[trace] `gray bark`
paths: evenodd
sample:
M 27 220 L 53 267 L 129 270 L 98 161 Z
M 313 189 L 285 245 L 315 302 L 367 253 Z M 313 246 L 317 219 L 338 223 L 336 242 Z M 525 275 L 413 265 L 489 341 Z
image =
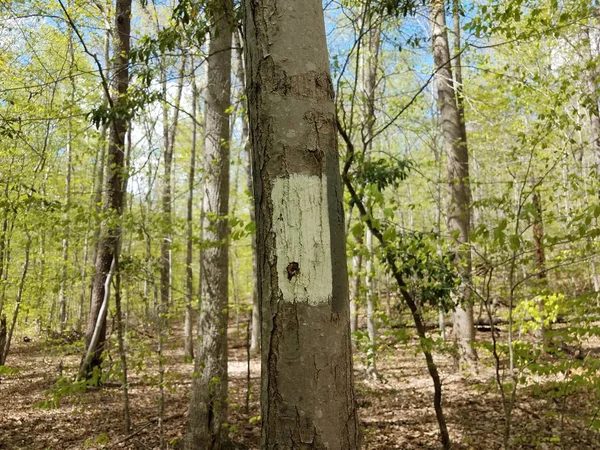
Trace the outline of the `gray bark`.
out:
M 585 76 L 585 88 L 587 96 L 589 97 L 587 102 L 590 119 L 590 125 L 592 141 L 592 149 L 595 161 L 597 178 L 600 178 L 600 109 L 598 103 L 599 97 L 597 85 L 598 74 L 598 70 L 588 70 Z M 591 60 L 597 57 L 597 49 L 594 49 L 589 28 L 584 28 L 583 34 L 584 42 L 587 44 L 585 50 L 586 57 Z
M 95 265 L 96 265 L 100 241 L 100 235 L 102 226 L 99 218 L 102 211 L 103 191 L 105 187 L 106 157 L 108 125 L 102 124 L 100 128 L 100 137 L 98 150 L 96 156 L 94 178 L 95 188 L 93 194 L 93 202 L 95 207 L 96 219 L 94 219 L 94 228 L 93 243 L 92 262 L 94 266 L 94 272 L 92 273 L 90 295 L 93 296 L 93 290 L 96 279 Z M 110 61 L 111 31 L 108 16 L 105 20 L 106 24 L 104 44 L 104 57 L 106 61 Z M 103 92 L 103 107 L 108 107 L 109 101 L 107 92 Z M 106 74 L 106 78 L 108 79 L 112 76 L 110 71 L 107 67 Z
M 227 391 L 228 385 L 227 362 L 228 292 L 228 244 L 229 228 L 227 218 L 229 207 L 229 169 L 230 157 L 229 144 L 230 134 L 229 125 L 231 58 L 233 23 L 233 0 L 216 0 L 208 3 L 209 15 L 213 21 L 211 25 L 207 74 L 204 163 L 203 223 L 204 241 L 212 244 L 201 252 L 201 306 L 199 326 L 200 339 L 197 350 L 189 418 L 188 432 L 186 438 L 186 449 L 222 449 L 227 432 Z
M 64 330 L 67 317 L 66 293 L 67 275 L 67 268 L 69 256 L 69 232 L 67 227 L 62 242 L 62 258 L 61 279 L 59 291 L 59 330 L 61 334 Z M 71 200 L 72 159 L 72 142 L 73 138 L 72 127 L 72 119 L 69 117 L 67 124 L 67 141 L 66 145 L 67 167 L 66 178 L 65 182 L 66 186 L 65 199 L 65 212 L 64 216 L 65 222 L 68 222 L 68 216 Z M 69 58 L 70 101 L 73 105 L 75 92 L 75 83 L 73 75 L 74 58 L 73 39 L 72 31 L 69 36 L 68 48 Z
M 448 229 L 454 240 L 455 262 L 457 269 L 465 281 L 461 285 L 458 302 L 454 315 L 455 338 L 458 342 L 461 361 L 467 362 L 476 360 L 477 356 L 473 346 L 475 330 L 473 324 L 473 306 L 470 290 L 468 286 L 471 275 L 471 254 L 469 246 L 470 214 L 470 200 L 471 196 L 469 182 L 468 151 L 461 124 L 461 117 L 457 102 L 453 79 L 445 16 L 444 0 L 432 0 L 430 6 L 430 16 L 433 56 L 436 69 L 436 83 L 438 95 L 438 104 L 447 159 L 447 175 L 450 192 L 447 215 Z
M 179 74 L 177 89 L 172 118 L 169 117 L 169 110 L 166 101 L 167 92 L 166 69 L 166 56 L 162 57 L 162 70 L 161 75 L 163 87 L 163 95 L 165 99 L 163 103 L 163 179 L 162 205 L 163 221 L 163 235 L 161 243 L 161 283 L 160 287 L 161 301 L 166 308 L 171 303 L 172 283 L 172 254 L 171 250 L 172 244 L 172 165 L 180 105 L 183 88 L 183 81 L 186 64 L 186 56 L 182 58 Z
M 362 254 L 360 250 L 352 257 L 352 272 L 353 278 L 351 286 L 350 299 L 350 322 L 351 332 L 357 331 L 358 327 L 358 309 L 360 293 L 362 262 Z M 362 239 L 358 238 L 356 240 L 356 246 L 362 246 Z
M 262 372 L 261 407 L 262 425 L 261 448 L 266 450 L 299 448 L 348 450 L 360 448 L 359 427 L 353 384 L 343 206 L 338 158 L 332 82 L 330 76 L 322 4 L 319 0 L 249 0 L 245 6 L 245 28 L 249 117 L 252 143 L 257 231 L 258 273 L 262 323 Z
M 191 62 L 192 72 L 192 115 L 193 119 L 192 138 L 188 184 L 187 221 L 186 272 L 186 308 L 184 326 L 184 353 L 186 357 L 193 358 L 194 354 L 193 349 L 193 318 L 194 314 L 193 301 L 193 272 L 192 268 L 193 254 L 193 206 L 196 164 L 197 130 L 198 91 L 194 71 L 194 62 L 193 58 Z
M 251 235 L 252 263 L 252 280 L 253 284 L 252 301 L 251 321 L 250 350 L 253 354 L 259 351 L 260 341 L 260 308 L 258 296 L 257 262 L 256 245 L 256 234 Z M 252 178 L 251 147 L 247 114 L 248 108 L 246 103 L 246 111 L 243 115 L 242 130 L 242 140 L 246 154 L 245 166 L 247 189 L 251 197 L 251 201 L 249 215 L 252 222 L 256 222 L 256 214 L 254 204 L 254 190 Z M 235 44 L 238 49 L 236 55 L 238 60 L 237 65 L 237 77 L 245 95 L 246 91 L 246 74 L 244 57 L 240 33 L 235 33 Z
M 363 132 L 363 140 L 366 158 L 370 158 L 373 150 L 373 133 L 376 119 L 375 110 L 375 98 L 380 42 L 380 25 L 376 21 L 373 14 L 369 10 L 368 19 L 368 27 L 366 51 L 364 55 L 362 71 L 363 75 L 364 105 L 363 103 L 365 125 Z M 367 371 L 368 375 L 373 377 L 377 376 L 376 365 L 376 347 L 377 329 L 375 317 L 374 292 L 373 279 L 374 275 L 373 264 L 374 253 L 372 232 L 367 228 L 366 235 L 367 255 L 365 285 L 366 291 L 367 325 L 370 346 Z
M 541 194 L 539 191 L 539 186 L 534 178 L 532 181 L 532 201 L 534 208 L 534 218 L 532 230 L 534 245 L 535 265 L 536 267 L 538 288 L 542 291 L 546 289 L 548 284 L 546 268 L 545 255 L 544 238 L 543 215 Z M 536 338 L 544 344 L 547 328 L 544 323 L 545 318 L 543 297 L 536 302 L 541 316 L 541 322 L 536 332 Z

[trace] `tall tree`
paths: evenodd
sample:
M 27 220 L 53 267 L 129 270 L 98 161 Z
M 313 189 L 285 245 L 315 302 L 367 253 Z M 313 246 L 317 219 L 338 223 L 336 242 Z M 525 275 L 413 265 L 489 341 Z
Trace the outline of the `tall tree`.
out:
M 186 449 L 220 449 L 226 434 L 228 376 L 227 371 L 228 282 L 228 243 L 229 229 L 227 217 L 229 205 L 230 135 L 229 117 L 231 88 L 231 70 L 233 19 L 233 0 L 213 0 L 207 6 L 208 15 L 211 19 L 207 80 L 205 118 L 204 177 L 203 208 L 203 238 L 209 244 L 202 250 L 200 263 L 202 276 L 199 333 L 200 338 L 196 354 L 194 383 L 192 390 L 188 430 L 186 441 Z
M 260 307 L 258 299 L 257 281 L 257 274 L 256 235 L 252 233 L 251 238 L 252 262 L 252 301 L 251 324 L 250 351 L 254 353 L 258 352 L 260 343 Z M 242 138 L 241 140 L 244 144 L 244 148 L 246 155 L 244 166 L 246 174 L 246 187 L 250 196 L 251 204 L 249 210 L 250 221 L 255 223 L 256 217 L 254 202 L 251 156 L 251 143 L 249 135 L 249 129 L 247 113 L 248 108 L 246 104 L 245 112 L 242 115 Z M 236 74 L 244 95 L 246 91 L 246 75 L 243 52 L 244 52 L 241 32 L 234 34 L 235 39 L 234 44 L 237 49 L 236 56 L 237 60 L 236 67 Z
M 59 292 L 59 331 L 63 333 L 67 317 L 67 300 L 66 296 L 67 282 L 67 276 L 69 253 L 69 231 L 67 226 L 62 242 L 62 259 L 61 278 Z M 65 208 L 64 219 L 67 223 L 71 199 L 72 165 L 72 156 L 73 134 L 72 117 L 67 118 L 67 140 L 66 144 L 67 162 L 65 181 Z M 73 73 L 74 63 L 73 32 L 71 29 L 68 41 L 69 67 L 69 82 L 70 86 L 69 101 L 70 106 L 74 105 L 75 87 L 75 81 Z
M 245 6 L 245 26 L 248 100 L 253 156 L 257 236 L 259 293 L 262 322 L 262 427 L 261 448 L 357 449 L 360 445 L 359 427 L 353 383 L 342 192 L 338 161 L 333 87 L 330 76 L 322 4 L 320 0 L 248 0 Z
M 86 332 L 86 351 L 80 369 L 79 378 L 88 377 L 93 368 L 100 366 L 103 349 L 106 338 L 106 315 L 110 284 L 106 282 L 112 270 L 118 270 L 114 261 L 119 248 L 121 230 L 119 218 L 123 212 L 125 164 L 125 139 L 128 126 L 127 112 L 128 108 L 127 93 L 129 82 L 129 62 L 131 19 L 131 0 L 116 0 L 113 66 L 113 93 L 109 96 L 112 114 L 108 152 L 108 175 L 106 187 L 105 209 L 110 217 L 103 223 L 96 260 L 96 266 L 90 311 Z
M 546 262 L 544 240 L 543 211 L 542 204 L 542 199 L 540 191 L 540 183 L 534 177 L 531 182 L 532 186 L 532 191 L 531 195 L 533 208 L 533 220 L 532 229 L 534 248 L 534 257 L 536 269 L 536 276 L 538 283 L 537 287 L 541 294 L 547 289 L 548 283 L 546 269 Z M 545 345 L 544 340 L 546 336 L 547 327 L 545 323 L 545 311 L 543 295 L 539 295 L 537 305 L 540 315 L 540 322 L 539 327 L 536 331 L 536 338 Z
M 376 119 L 375 112 L 375 101 L 381 34 L 381 24 L 369 7 L 367 13 L 367 21 L 366 51 L 363 55 L 362 67 L 364 104 L 363 103 L 364 127 L 362 135 L 365 155 L 366 160 L 372 158 L 374 130 Z M 375 351 L 377 332 L 375 313 L 375 290 L 373 281 L 374 275 L 373 261 L 374 257 L 373 238 L 371 230 L 367 228 L 365 241 L 367 246 L 368 258 L 366 262 L 366 273 L 365 280 L 367 316 L 367 327 L 371 354 L 368 360 L 368 372 L 370 376 L 377 376 L 375 360 Z
M 194 60 L 192 55 L 191 59 L 192 77 L 192 136 L 190 162 L 188 180 L 188 190 L 186 226 L 186 309 L 184 323 L 184 352 L 186 357 L 193 358 L 194 354 L 193 349 L 193 318 L 194 314 L 193 301 L 193 272 L 192 268 L 193 252 L 193 211 L 196 163 L 197 132 L 198 118 L 198 88 L 194 68 Z
M 478 359 L 473 344 L 474 338 L 473 307 L 469 284 L 471 273 L 471 252 L 469 246 L 470 216 L 470 203 L 471 195 L 469 181 L 468 152 L 467 145 L 461 124 L 461 116 L 457 101 L 453 78 L 446 24 L 444 0 L 432 0 L 430 7 L 430 18 L 433 55 L 436 72 L 436 84 L 438 95 L 438 105 L 447 159 L 447 175 L 450 192 L 447 215 L 448 229 L 455 243 L 455 264 L 463 278 L 459 301 L 454 314 L 454 332 L 459 345 L 460 356 L 463 361 L 472 361 Z
M 160 287 L 161 301 L 164 307 L 168 307 L 171 303 L 172 281 L 172 180 L 173 160 L 179 113 L 182 94 L 186 62 L 186 56 L 182 56 L 180 69 L 178 74 L 177 89 L 174 101 L 172 117 L 169 117 L 169 109 L 167 101 L 167 57 L 163 55 L 161 59 L 161 80 L 164 99 L 162 107 L 163 111 L 162 117 L 163 121 L 163 175 L 162 198 L 163 228 L 163 235 L 161 243 L 161 282 Z

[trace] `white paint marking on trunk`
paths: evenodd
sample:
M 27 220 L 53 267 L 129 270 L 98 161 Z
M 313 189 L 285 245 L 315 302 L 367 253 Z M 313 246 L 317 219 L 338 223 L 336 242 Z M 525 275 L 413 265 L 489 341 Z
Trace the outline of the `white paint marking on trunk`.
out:
M 311 176 L 300 174 L 294 174 L 286 178 L 277 178 L 274 183 L 271 194 L 274 212 L 274 229 L 276 236 L 276 246 L 278 282 L 284 301 L 307 303 L 313 306 L 329 302 L 332 296 L 332 268 L 329 217 L 327 197 L 327 181 L 325 176 Z

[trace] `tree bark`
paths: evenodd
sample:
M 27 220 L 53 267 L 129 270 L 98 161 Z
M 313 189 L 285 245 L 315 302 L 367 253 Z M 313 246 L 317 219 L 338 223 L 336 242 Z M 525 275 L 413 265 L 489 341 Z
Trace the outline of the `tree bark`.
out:
M 592 141 L 592 149 L 595 161 L 596 171 L 597 178 L 600 178 L 600 118 L 599 97 L 597 85 L 598 71 L 590 69 L 586 71 L 585 78 L 585 90 L 588 97 L 586 103 L 590 118 L 590 125 Z M 583 40 L 586 47 L 584 50 L 586 55 L 589 60 L 593 60 L 597 55 L 592 43 L 592 37 L 589 28 L 584 28 L 583 33 Z M 600 196 L 600 189 L 597 194 Z
M 198 91 L 194 69 L 194 59 L 191 60 L 192 74 L 192 119 L 193 117 L 191 152 L 188 180 L 187 220 L 186 273 L 186 308 L 184 326 L 184 353 L 186 357 L 193 358 L 194 354 L 193 347 L 193 318 L 194 314 L 193 301 L 193 272 L 192 268 L 193 254 L 193 203 L 196 167 L 197 127 L 198 113 L 197 115 Z
M 23 299 L 23 294 L 30 261 L 30 251 L 32 239 L 28 230 L 26 232 L 25 257 L 19 283 L 16 301 L 10 328 L 9 329 L 3 346 L 0 350 L 0 366 L 5 365 L 9 353 L 13 335 Z
M 351 285 L 350 300 L 350 324 L 351 332 L 354 332 L 358 330 L 358 310 L 360 294 L 362 262 L 362 250 L 359 249 L 353 256 L 352 261 L 352 275 L 353 277 Z M 356 247 L 362 247 L 362 238 L 358 237 L 355 243 Z
M 163 94 L 165 98 L 163 105 L 163 183 L 162 195 L 163 233 L 161 244 L 161 283 L 160 287 L 161 301 L 165 308 L 162 312 L 167 312 L 171 302 L 172 284 L 172 190 L 172 175 L 173 157 L 177 130 L 180 105 L 183 88 L 183 82 L 186 64 L 186 56 L 182 57 L 172 118 L 169 118 L 169 109 L 166 100 L 167 92 L 166 69 L 166 56 L 162 57 L 162 71 L 161 75 L 163 87 Z
M 100 127 L 100 132 L 99 145 L 96 154 L 94 178 L 95 187 L 92 200 L 95 207 L 95 218 L 93 218 L 94 226 L 93 244 L 92 259 L 93 271 L 91 279 L 90 302 L 93 295 L 93 289 L 96 282 L 96 274 L 95 270 L 100 242 L 100 236 L 102 229 L 102 222 L 97 218 L 101 217 L 103 197 L 103 191 L 105 187 L 107 138 L 108 126 L 104 122 Z M 110 61 L 111 34 L 111 28 L 108 13 L 105 20 L 104 57 L 106 61 Z M 109 101 L 107 92 L 103 92 L 103 107 L 108 107 Z M 108 80 L 111 76 L 110 67 L 107 67 L 106 74 Z
M 477 356 L 473 346 L 475 330 L 473 324 L 473 307 L 469 284 L 471 276 L 471 254 L 469 246 L 470 216 L 470 201 L 471 195 L 469 183 L 468 150 L 461 126 L 461 117 L 455 94 L 446 25 L 444 0 L 432 0 L 430 6 L 430 16 L 433 56 L 436 69 L 436 83 L 438 95 L 438 103 L 447 158 L 447 175 L 450 192 L 447 215 L 448 229 L 453 238 L 455 255 L 454 261 L 457 269 L 464 280 L 460 288 L 459 299 L 454 315 L 455 338 L 458 342 L 461 361 L 466 362 L 475 361 Z
M 380 42 L 380 26 L 375 19 L 373 13 L 368 11 L 368 22 L 367 43 L 362 65 L 364 100 L 363 108 L 364 118 L 363 143 L 365 154 L 365 159 L 370 159 L 373 148 L 373 133 L 376 119 L 375 110 L 375 99 Z M 374 288 L 373 279 L 374 275 L 373 264 L 374 252 L 372 231 L 367 228 L 366 233 L 367 258 L 366 263 L 366 274 L 365 278 L 367 317 L 367 327 L 369 338 L 369 346 L 367 362 L 367 374 L 372 377 L 377 377 L 376 362 L 376 347 L 377 329 L 375 315 Z
M 106 319 L 99 317 L 102 309 L 106 315 L 106 308 L 102 308 L 105 295 L 106 281 L 115 257 L 115 252 L 119 249 L 120 233 L 120 218 L 123 211 L 125 164 L 125 138 L 128 125 L 127 120 L 123 116 L 127 103 L 126 95 L 129 82 L 129 61 L 131 18 L 131 0 L 116 0 L 115 16 L 114 63 L 113 61 L 114 76 L 113 80 L 114 98 L 111 106 L 116 111 L 120 111 L 121 115 L 111 120 L 110 138 L 108 150 L 108 174 L 106 192 L 105 208 L 113 217 L 103 223 L 99 242 L 89 319 L 86 331 L 86 354 L 92 353 L 92 357 L 83 359 L 80 369 L 80 378 L 89 376 L 94 367 L 99 367 L 102 361 L 102 355 L 106 334 Z M 92 346 L 92 339 L 97 321 L 101 324 L 96 345 Z
M 547 276 L 545 259 L 544 235 L 542 201 L 538 183 L 534 178 L 532 181 L 532 200 L 534 212 L 534 220 L 532 230 L 534 245 L 535 265 L 536 267 L 538 288 L 542 295 L 547 287 Z M 536 338 L 545 345 L 545 339 L 547 328 L 545 324 L 545 308 L 543 296 L 538 299 L 537 306 L 540 313 L 541 322 L 536 332 Z
M 195 364 L 195 375 L 192 390 L 188 431 L 186 438 L 186 449 L 221 449 L 227 435 L 227 392 L 228 386 L 227 363 L 228 286 L 228 245 L 229 229 L 227 217 L 229 209 L 229 169 L 230 157 L 229 142 L 230 138 L 229 119 L 231 81 L 231 55 L 233 24 L 233 0 L 214 0 L 207 5 L 211 24 L 207 75 L 206 116 L 205 126 L 203 218 L 204 242 L 211 244 L 201 251 L 201 267 L 202 279 L 199 330 L 200 341 L 198 345 Z
M 322 3 L 318 0 L 249 0 L 245 6 L 245 29 L 250 131 L 252 140 L 257 233 L 259 296 L 261 304 L 262 330 L 261 449 L 299 448 L 348 450 L 360 448 L 359 427 L 353 383 L 343 209 L 336 137 L 335 111 L 326 42 Z
M 62 241 L 62 259 L 61 278 L 59 292 L 59 331 L 62 333 L 66 324 L 67 314 L 67 302 L 66 298 L 67 280 L 67 274 L 69 254 L 69 228 L 66 224 L 65 235 Z M 69 218 L 68 216 L 71 200 L 72 159 L 72 142 L 73 138 L 72 127 L 72 120 L 69 116 L 67 123 L 67 137 L 66 150 L 67 164 L 65 182 L 65 211 L 64 215 L 65 223 L 68 223 Z M 70 100 L 71 106 L 74 102 L 75 90 L 75 83 L 73 75 L 74 58 L 73 39 L 73 32 L 71 31 L 68 42 L 69 62 Z
M 250 352 L 254 354 L 259 351 L 260 343 L 260 308 L 258 296 L 257 262 L 256 245 L 256 233 L 251 235 L 253 289 L 252 294 L 251 329 L 250 342 Z M 250 221 L 256 222 L 256 214 L 254 204 L 254 190 L 252 178 L 251 145 L 249 134 L 248 117 L 248 105 L 246 104 L 246 110 L 243 115 L 242 130 L 242 140 L 246 155 L 245 165 L 246 179 L 246 186 L 249 193 L 251 202 L 249 209 Z M 237 76 L 240 84 L 243 88 L 243 93 L 246 94 L 246 74 L 245 63 L 243 53 L 241 33 L 236 33 L 237 55 L 238 60 L 237 67 L 238 71 Z

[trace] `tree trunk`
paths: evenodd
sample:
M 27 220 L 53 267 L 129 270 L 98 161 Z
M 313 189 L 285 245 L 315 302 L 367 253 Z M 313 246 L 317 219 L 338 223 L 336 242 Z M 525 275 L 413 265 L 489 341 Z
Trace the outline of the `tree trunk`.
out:
M 448 229 L 454 240 L 456 268 L 465 280 L 461 286 L 458 303 L 454 314 L 455 334 L 459 347 L 460 357 L 463 362 L 475 361 L 477 356 L 473 346 L 475 330 L 473 324 L 473 307 L 469 284 L 471 273 L 471 254 L 469 246 L 470 214 L 470 192 L 467 144 L 463 137 L 460 113 L 455 95 L 446 25 L 444 0 L 432 0 L 430 7 L 430 18 L 434 64 L 436 68 L 436 83 L 438 95 L 438 103 L 447 158 L 447 175 L 450 191 L 448 206 Z
M 369 10 L 366 52 L 364 55 L 362 71 L 363 79 L 364 102 L 363 106 L 364 120 L 363 144 L 365 151 L 365 159 L 370 159 L 373 148 L 373 133 L 376 119 L 375 110 L 375 99 L 380 42 L 380 25 L 376 21 L 375 17 Z M 367 227 L 366 236 L 367 254 L 365 284 L 366 291 L 367 327 L 369 338 L 369 346 L 367 362 L 367 374 L 372 377 L 377 377 L 376 364 L 376 347 L 377 329 L 375 317 L 374 290 L 373 279 L 374 275 L 373 264 L 374 253 L 372 232 Z
M 252 263 L 252 280 L 253 284 L 252 299 L 251 324 L 250 351 L 253 355 L 260 350 L 260 308 L 258 296 L 257 262 L 256 243 L 256 232 L 251 237 Z M 242 140 L 246 155 L 245 166 L 247 189 L 251 197 L 250 202 L 249 215 L 252 222 L 256 222 L 256 213 L 254 203 L 254 191 L 252 177 L 252 165 L 251 144 L 249 136 L 248 116 L 247 115 L 248 107 L 246 104 L 246 112 L 243 116 L 242 129 Z M 239 83 L 243 88 L 243 93 L 246 94 L 246 75 L 241 38 L 240 33 L 236 33 L 237 38 L 236 41 L 238 63 L 237 64 L 238 71 L 237 75 Z
M 335 112 L 327 51 L 322 3 L 317 0 L 251 0 L 246 3 L 245 28 L 248 82 L 249 116 L 252 140 L 257 233 L 259 295 L 262 315 L 262 427 L 261 448 L 267 450 L 288 448 L 335 449 L 359 449 L 359 426 L 353 384 L 343 208 L 336 137 Z
M 366 241 L 368 256 L 366 263 L 366 267 L 365 286 L 366 290 L 367 328 L 369 339 L 369 347 L 367 351 L 367 375 L 376 378 L 377 376 L 376 363 L 376 345 L 377 329 L 375 319 L 374 288 L 373 277 L 374 277 L 373 260 L 374 256 L 373 241 L 373 235 L 371 231 L 367 229 L 366 236 Z
M 229 144 L 230 136 L 229 123 L 232 32 L 233 28 L 233 0 L 214 0 L 206 6 L 213 21 L 211 25 L 207 77 L 204 165 L 203 223 L 204 241 L 212 245 L 202 250 L 201 259 L 202 286 L 199 331 L 200 341 L 198 345 L 195 364 L 195 376 L 192 389 L 188 432 L 186 438 L 186 449 L 221 449 L 227 434 L 227 390 L 228 386 L 227 359 L 228 293 L 228 245 L 229 229 L 227 217 L 229 205 L 229 169 L 230 157 Z
M 96 273 L 95 269 L 97 260 L 100 242 L 100 236 L 102 229 L 102 224 L 99 218 L 102 212 L 103 192 L 105 185 L 107 138 L 108 127 L 106 123 L 100 125 L 100 132 L 99 147 L 96 154 L 95 169 L 94 177 L 95 189 L 93 193 L 93 201 L 95 209 L 93 244 L 92 259 L 93 271 L 91 279 L 90 304 L 92 300 L 94 286 L 96 282 Z M 105 21 L 106 26 L 104 44 L 104 57 L 106 61 L 110 61 L 111 29 L 108 14 Z M 103 107 L 108 107 L 109 101 L 107 92 L 103 92 Z M 110 68 L 107 66 L 105 78 L 110 79 L 111 75 Z
M 599 98 L 597 84 L 598 74 L 597 70 L 589 69 L 585 75 L 585 83 L 588 99 L 586 103 L 590 117 L 591 132 L 592 138 L 592 145 L 596 168 L 596 174 L 600 179 L 600 109 L 598 103 Z M 592 37 L 589 28 L 585 27 L 583 31 L 584 44 L 587 44 L 585 49 L 587 58 L 591 61 L 598 56 L 596 49 L 593 48 Z M 600 197 L 600 189 L 599 194 Z
M 197 115 L 198 92 L 194 69 L 194 59 L 191 60 L 192 74 L 192 121 L 193 119 L 190 163 L 188 181 L 187 218 L 186 269 L 186 307 L 184 327 L 184 353 L 187 358 L 193 358 L 194 354 L 193 347 L 193 318 L 194 314 L 193 301 L 193 272 L 192 268 L 193 254 L 193 198 L 195 182 L 196 160 L 197 134 L 197 127 L 198 113 Z
M 351 285 L 350 300 L 350 322 L 351 332 L 354 332 L 358 330 L 358 309 L 360 293 L 362 262 L 362 251 L 360 248 L 362 245 L 362 238 L 358 237 L 355 244 L 360 249 L 353 255 L 352 262 L 352 275 L 353 277 Z
M 4 282 L 5 274 L 5 265 L 7 261 L 7 233 L 9 220 L 8 219 L 8 207 L 6 207 L 2 226 L 2 230 L 0 233 L 0 284 L 2 285 L 0 289 L 0 316 L 2 316 L 3 311 L 4 307 L 5 293 L 6 283 Z M 8 190 L 9 183 L 6 183 L 6 190 Z
M 547 287 L 547 277 L 545 261 L 544 235 L 542 202 L 537 181 L 533 178 L 532 183 L 532 201 L 534 209 L 534 220 L 532 228 L 534 247 L 535 263 L 537 275 L 538 288 L 542 295 Z M 545 339 L 547 328 L 545 324 L 545 314 L 543 297 L 539 297 L 537 305 L 540 312 L 540 317 L 541 321 L 536 333 L 536 338 L 545 345 Z
M 29 231 L 26 231 L 25 260 L 24 258 L 23 267 L 19 283 L 16 301 L 10 328 L 8 329 L 8 333 L 4 340 L 4 346 L 0 350 L 0 366 L 5 365 L 9 353 L 13 335 L 18 317 L 23 298 L 23 294 L 25 286 L 25 282 L 28 271 L 30 259 L 31 237 Z
M 169 119 L 169 110 L 166 98 L 167 94 L 167 77 L 166 56 L 162 56 L 162 63 L 161 74 L 163 89 L 163 95 L 165 98 L 163 104 L 163 163 L 164 163 L 162 199 L 163 227 L 163 234 L 161 242 L 161 282 L 160 289 L 161 301 L 164 306 L 163 312 L 166 313 L 171 302 L 172 284 L 172 190 L 172 166 L 174 149 L 183 84 L 186 62 L 185 55 L 182 59 L 180 68 L 175 102 L 173 108 L 173 116 Z
M 103 349 L 106 336 L 106 319 L 100 316 L 101 311 L 106 312 L 107 308 L 102 308 L 105 296 L 106 281 L 115 257 L 115 252 L 119 249 L 120 231 L 119 220 L 123 210 L 124 188 L 125 138 L 128 124 L 126 119 L 121 115 L 111 121 L 110 138 L 108 150 L 108 173 L 105 208 L 113 217 L 102 225 L 98 251 L 90 311 L 86 333 L 86 354 L 92 354 L 90 358 L 84 358 L 80 371 L 80 378 L 89 376 L 94 367 L 100 367 Z M 117 0 L 115 12 L 114 69 L 113 88 L 115 92 L 111 107 L 118 111 L 124 111 L 127 106 L 127 100 L 126 95 L 129 82 L 129 60 L 131 9 L 131 0 Z M 96 345 L 91 346 L 96 323 L 101 324 Z
M 62 333 L 66 324 L 67 315 L 66 294 L 67 274 L 69 254 L 69 231 L 67 226 L 62 242 L 62 259 L 61 278 L 59 292 L 59 331 Z M 65 183 L 65 212 L 64 216 L 65 222 L 67 224 L 69 219 L 68 215 L 71 201 L 72 158 L 72 142 L 73 138 L 72 127 L 72 120 L 69 116 L 67 123 L 67 141 L 66 145 L 67 167 Z M 70 100 L 71 106 L 74 102 L 75 90 L 75 83 L 73 75 L 74 58 L 73 39 L 73 33 L 71 30 L 68 43 L 69 59 Z

